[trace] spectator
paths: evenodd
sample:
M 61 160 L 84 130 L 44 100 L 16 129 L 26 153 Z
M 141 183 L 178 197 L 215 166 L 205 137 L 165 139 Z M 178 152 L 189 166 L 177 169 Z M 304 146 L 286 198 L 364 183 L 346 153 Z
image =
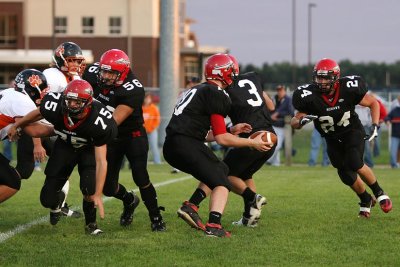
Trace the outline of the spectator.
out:
M 321 136 L 318 131 L 314 128 L 312 132 L 311 141 L 311 146 L 309 159 L 308 164 L 310 166 L 315 166 L 317 163 L 317 159 L 321 145 L 322 145 L 322 166 L 328 166 L 330 163 L 329 158 L 327 152 L 327 146 L 325 138 L 321 137 Z
M 399 148 L 400 140 L 400 106 L 397 106 L 389 112 L 389 114 L 385 117 L 384 121 L 387 123 L 391 123 L 392 124 L 391 135 L 390 156 L 390 163 L 392 168 L 399 168 L 398 157 L 397 158 Z
M 366 135 L 369 136 L 373 133 L 371 133 L 372 120 L 370 111 L 368 107 L 365 107 L 360 105 L 356 105 L 355 110 L 364 128 Z M 364 152 L 363 156 L 365 164 L 371 168 L 374 166 L 373 160 L 372 157 L 372 143 L 367 140 L 365 140 L 365 145 Z
M 274 98 L 275 106 L 275 111 L 272 113 L 271 118 L 273 122 L 272 124 L 275 132 L 278 138 L 277 145 L 273 155 L 271 157 L 267 162 L 273 166 L 280 166 L 280 151 L 282 147 L 284 140 L 285 136 L 284 129 L 285 124 L 284 120 L 285 116 L 293 116 L 294 112 L 291 99 L 286 93 L 286 88 L 282 85 L 278 85 L 276 88 L 277 93 Z
M 153 95 L 150 93 L 146 93 L 144 100 L 144 103 L 142 107 L 143 110 L 144 126 L 146 130 L 149 142 L 151 152 L 152 152 L 154 164 L 161 164 L 160 153 L 158 145 L 158 128 L 160 124 L 160 113 L 158 108 L 153 101 Z

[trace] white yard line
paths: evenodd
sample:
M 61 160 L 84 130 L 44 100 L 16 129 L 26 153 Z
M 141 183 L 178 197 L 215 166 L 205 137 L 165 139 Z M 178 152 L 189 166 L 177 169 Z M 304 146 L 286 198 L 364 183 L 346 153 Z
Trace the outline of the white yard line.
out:
M 0 243 L 3 243 L 14 236 L 29 229 L 34 226 L 48 221 L 49 216 L 44 216 L 28 223 L 21 225 L 16 226 L 15 228 L 9 231 L 4 233 L 0 233 Z M 166 181 L 155 184 L 154 185 L 155 189 L 156 188 L 164 186 L 175 183 L 178 183 L 187 180 L 193 176 L 186 176 L 179 178 Z M 104 203 L 113 199 L 115 198 L 111 197 L 106 197 L 102 199 Z M 135 189 L 132 191 L 137 192 L 138 190 L 139 189 Z M 78 207 L 71 207 L 75 209 L 80 208 Z

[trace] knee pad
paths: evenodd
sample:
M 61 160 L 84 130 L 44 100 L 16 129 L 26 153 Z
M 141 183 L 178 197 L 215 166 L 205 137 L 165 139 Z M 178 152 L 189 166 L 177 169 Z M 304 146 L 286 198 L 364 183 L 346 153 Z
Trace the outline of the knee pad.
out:
M 353 171 L 349 170 L 338 169 L 337 171 L 339 176 L 341 180 L 345 185 L 352 186 L 356 180 L 357 178 L 357 173 Z
M 95 169 L 91 168 L 85 168 L 80 174 L 80 189 L 83 195 L 89 196 L 94 194 L 96 189 L 96 173 Z
M 41 190 L 40 199 L 42 206 L 46 208 L 55 209 L 59 208 L 63 201 L 64 201 L 65 195 L 63 191 L 61 191 L 61 189 L 65 183 L 65 181 L 64 180 L 61 184 L 59 179 L 49 179 L 47 177 L 44 185 Z
M 346 154 L 346 164 L 349 169 L 355 172 L 360 169 L 364 165 L 363 156 L 360 152 L 360 151 L 355 148 L 351 149 Z
M 1 172 L 0 180 L 0 184 L 5 185 L 9 187 L 14 189 L 19 190 L 21 186 L 21 178 L 19 174 L 16 169 L 9 165 L 9 160 L 6 158 L 0 153 L 0 174 Z
M 113 197 L 116 193 L 118 189 L 118 184 L 119 184 L 117 180 L 114 180 L 106 179 L 103 189 L 103 194 L 108 197 Z
M 7 169 L 1 168 L 0 167 L 1 171 L 3 177 L 0 178 L 0 184 L 5 185 L 9 187 L 14 189 L 19 190 L 21 186 L 21 180 L 20 176 L 16 170 L 12 167 L 10 166 L 9 165 Z
M 16 170 L 17 170 L 21 177 L 21 179 L 27 179 L 31 176 L 34 169 L 34 162 L 32 161 L 21 161 L 23 162 L 18 161 L 16 166 Z

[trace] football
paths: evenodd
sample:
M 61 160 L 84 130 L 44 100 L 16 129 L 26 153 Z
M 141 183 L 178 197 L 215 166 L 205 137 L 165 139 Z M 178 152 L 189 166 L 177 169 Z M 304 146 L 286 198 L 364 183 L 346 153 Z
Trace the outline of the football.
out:
M 263 137 L 262 136 L 263 141 L 274 144 L 274 146 L 277 142 L 277 137 L 274 133 L 267 131 L 259 131 L 252 133 L 249 137 L 249 139 L 253 139 L 257 137 L 259 135 L 263 133 L 265 133 Z

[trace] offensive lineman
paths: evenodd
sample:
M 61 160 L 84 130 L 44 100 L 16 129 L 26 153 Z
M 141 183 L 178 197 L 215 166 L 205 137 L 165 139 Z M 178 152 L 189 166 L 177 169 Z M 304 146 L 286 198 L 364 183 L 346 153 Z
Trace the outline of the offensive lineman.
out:
M 122 201 L 124 206 L 120 219 L 120 226 L 128 226 L 132 223 L 134 210 L 138 206 L 140 199 L 132 192 L 128 192 L 124 186 L 118 182 L 120 169 L 125 155 L 130 164 L 132 171 L 132 177 L 135 183 L 138 187 L 143 201 L 148 211 L 152 231 L 166 231 L 166 225 L 159 211 L 165 208 L 158 206 L 157 193 L 150 179 L 147 169 L 147 161 L 149 146 L 146 132 L 143 123 L 142 106 L 145 94 L 143 86 L 133 72 L 129 58 L 123 51 L 116 49 L 112 49 L 105 52 L 101 57 L 99 62 L 92 65 L 86 69 L 83 78 L 89 82 L 94 89 L 96 99 L 103 103 L 113 114 L 113 117 L 117 123 L 118 127 L 118 136 L 112 143 L 108 144 L 107 155 L 108 165 L 107 176 L 104 188 L 104 194 L 107 196 L 112 196 Z
M 294 129 L 300 129 L 306 124 L 312 121 L 320 134 L 326 139 L 329 158 L 332 164 L 337 170 L 339 176 L 343 183 L 348 186 L 356 193 L 360 200 L 359 217 L 370 218 L 370 208 L 378 201 L 383 212 L 388 213 L 392 208 L 392 202 L 380 186 L 373 172 L 363 161 L 364 141 L 366 137 L 371 142 L 378 134 L 379 112 L 379 106 L 376 99 L 369 95 L 364 80 L 358 76 L 348 76 L 340 78 L 340 67 L 333 59 L 324 58 L 315 65 L 313 72 L 313 83 L 299 86 L 293 95 L 293 106 L 299 111 L 292 119 L 291 124 Z M 367 137 L 363 127 L 355 111 L 356 104 L 371 108 L 372 126 L 371 136 Z M 374 197 L 366 191 L 364 182 L 369 186 L 373 193 Z
M 76 43 L 70 42 L 63 42 L 53 51 L 52 62 L 49 68 L 45 69 L 43 72 L 46 78 L 48 86 L 50 92 L 61 93 L 64 91 L 69 82 L 76 80 L 80 80 L 86 65 L 84 56 L 80 47 Z M 78 218 L 82 215 L 77 211 L 71 210 L 66 202 L 69 189 L 69 180 L 67 180 L 62 190 L 64 192 L 65 196 L 61 210 L 64 216 L 68 216 L 74 218 Z
M 50 215 L 56 222 L 61 216 L 61 205 L 65 197 L 62 188 L 77 164 L 80 177 L 80 188 L 83 195 L 82 205 L 85 218 L 85 232 L 94 236 L 104 232 L 97 227 L 96 218 L 96 208 L 99 208 L 100 216 L 104 218 L 104 212 L 102 200 L 102 192 L 107 169 L 106 153 L 107 149 L 106 144 L 117 136 L 117 126 L 111 114 L 104 105 L 97 101 L 93 101 L 93 90 L 88 82 L 81 80 L 74 80 L 68 84 L 63 93 L 49 93 L 45 95 L 40 104 L 40 108 L 36 109 L 14 124 L 7 133 L 11 139 L 15 139 L 18 127 L 22 127 L 43 118 L 54 125 L 55 132 L 58 136 L 45 169 L 46 178 L 41 193 L 40 199 L 43 206 L 51 209 Z

